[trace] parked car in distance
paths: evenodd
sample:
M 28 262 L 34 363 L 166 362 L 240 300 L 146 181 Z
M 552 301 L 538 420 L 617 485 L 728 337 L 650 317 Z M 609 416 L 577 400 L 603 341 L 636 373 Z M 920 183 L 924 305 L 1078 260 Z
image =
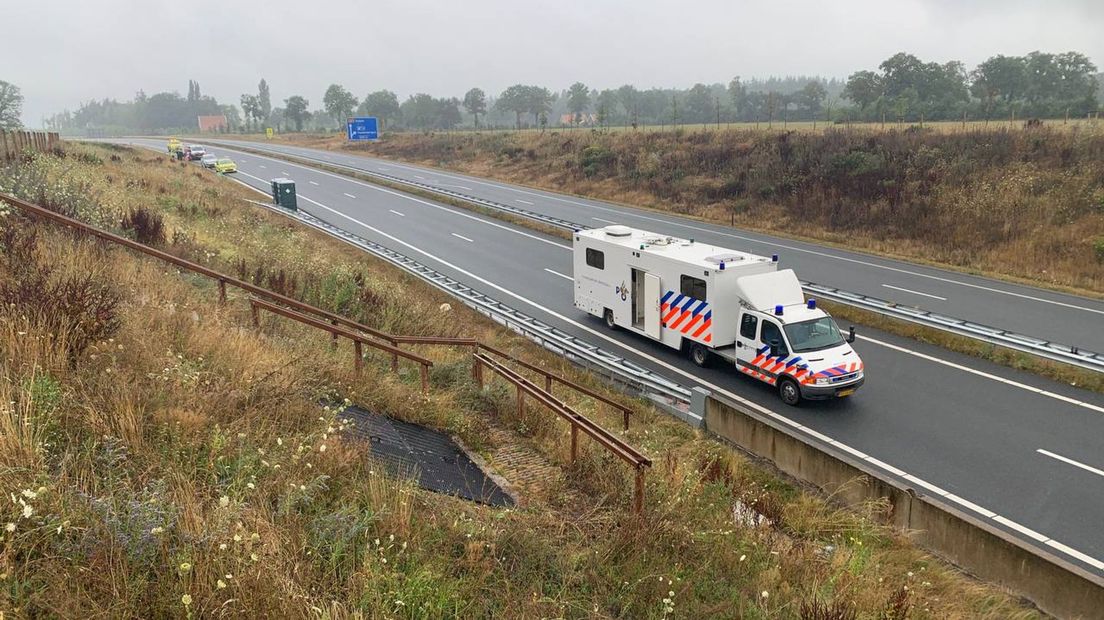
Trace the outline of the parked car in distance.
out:
M 214 168 L 218 159 L 215 155 L 207 154 L 202 157 L 200 161 L 204 168 Z
M 186 159 L 193 161 L 199 161 L 206 153 L 205 149 L 202 145 L 193 144 L 186 147 L 185 151 Z
M 232 173 L 237 172 L 236 162 L 228 158 L 222 158 L 217 160 L 214 166 L 215 171 L 221 173 Z

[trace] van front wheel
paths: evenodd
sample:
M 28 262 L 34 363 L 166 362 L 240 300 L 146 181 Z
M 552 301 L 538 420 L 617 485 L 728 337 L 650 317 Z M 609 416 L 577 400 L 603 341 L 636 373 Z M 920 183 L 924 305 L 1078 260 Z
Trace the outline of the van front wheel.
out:
M 611 309 L 606 309 L 604 313 L 604 319 L 607 326 L 610 330 L 616 329 L 616 325 L 613 312 Z
M 779 395 L 782 401 L 789 406 L 796 406 L 800 404 L 801 400 L 801 394 L 799 386 L 793 379 L 787 378 L 782 378 L 778 384 Z

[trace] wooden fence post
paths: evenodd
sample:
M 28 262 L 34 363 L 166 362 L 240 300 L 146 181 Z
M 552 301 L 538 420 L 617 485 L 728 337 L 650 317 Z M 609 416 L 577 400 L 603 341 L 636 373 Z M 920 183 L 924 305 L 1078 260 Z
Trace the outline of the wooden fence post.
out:
M 428 366 L 425 364 L 421 364 L 420 369 L 421 384 L 422 388 L 423 395 L 428 395 L 429 391 L 428 372 Z
M 524 394 L 520 385 L 520 383 L 517 387 L 516 395 L 517 405 L 517 414 L 519 418 L 523 417 L 524 413 Z
M 221 304 L 225 304 L 227 300 L 226 289 L 226 282 L 222 279 L 218 279 L 219 297 L 219 301 Z
M 259 311 L 255 303 L 255 300 L 251 299 L 250 301 L 252 321 L 255 329 L 260 329 L 259 318 Z
M 641 515 L 643 513 L 644 491 L 644 472 L 643 467 L 636 467 L 634 501 L 634 511 L 637 515 Z
M 354 340 L 355 366 L 355 374 L 358 378 L 361 373 L 363 361 L 362 356 L 362 343 L 358 340 Z
M 573 466 L 576 463 L 577 459 L 578 431 L 578 426 L 574 421 L 571 425 L 571 462 Z

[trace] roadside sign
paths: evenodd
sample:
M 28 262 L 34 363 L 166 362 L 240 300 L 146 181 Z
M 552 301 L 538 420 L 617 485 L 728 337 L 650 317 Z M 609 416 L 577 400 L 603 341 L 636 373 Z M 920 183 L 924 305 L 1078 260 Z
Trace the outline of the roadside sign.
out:
M 270 139 L 274 136 L 274 132 L 273 128 L 269 127 L 267 128 L 266 129 L 266 137 Z
M 366 140 L 378 140 L 378 121 L 376 117 L 356 117 L 348 120 L 347 127 L 347 139 L 351 141 Z

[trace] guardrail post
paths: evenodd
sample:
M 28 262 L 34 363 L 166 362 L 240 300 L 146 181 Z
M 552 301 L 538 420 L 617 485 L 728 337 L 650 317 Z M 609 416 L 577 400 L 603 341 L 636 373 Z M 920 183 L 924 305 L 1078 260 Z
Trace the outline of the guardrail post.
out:
M 553 383 L 552 376 L 549 374 L 545 374 L 545 391 L 552 395 L 552 389 Z
M 226 293 L 226 282 L 222 279 L 218 279 L 219 295 L 219 299 L 220 303 L 226 303 L 227 298 Z
M 571 462 L 573 466 L 576 463 L 577 459 L 578 431 L 578 427 L 576 423 L 572 422 L 571 427 Z
M 634 503 L 634 512 L 638 515 L 643 514 L 644 490 L 644 471 L 642 466 L 636 466 L 635 482 Z
M 363 361 L 362 356 L 362 343 L 358 340 L 354 340 L 355 364 L 355 374 L 359 377 L 361 373 Z
M 627 408 L 622 410 L 623 420 L 623 431 L 629 431 L 629 424 L 630 412 Z
M 338 341 L 338 335 L 336 331 L 331 333 L 332 338 L 331 343 L 331 348 L 334 349 L 337 347 Z M 332 326 L 337 327 L 338 325 L 337 320 L 331 320 L 330 322 Z
M 484 386 L 483 379 L 482 364 L 478 358 L 473 357 L 472 368 L 472 379 L 482 391 Z
M 259 316 L 259 311 L 254 299 L 250 299 L 250 303 L 252 322 L 255 329 L 260 329 Z
M 524 394 L 520 384 L 517 384 L 516 396 L 517 404 L 517 414 L 519 418 L 523 417 L 524 413 Z
M 399 358 L 398 355 L 393 353 L 391 357 L 391 371 L 396 374 L 398 371 Z M 396 348 L 398 348 L 396 343 Z
M 424 395 L 428 395 L 429 390 L 428 373 L 428 366 L 423 363 L 420 367 L 420 371 L 422 391 Z

